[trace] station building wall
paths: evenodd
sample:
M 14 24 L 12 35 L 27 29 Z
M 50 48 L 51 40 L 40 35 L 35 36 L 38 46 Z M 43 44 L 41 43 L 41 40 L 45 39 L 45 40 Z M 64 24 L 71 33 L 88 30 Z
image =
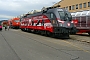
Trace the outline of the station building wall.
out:
M 90 10 L 90 0 L 62 0 L 60 1 L 53 5 L 53 6 L 60 5 L 62 7 L 60 8 L 65 8 L 66 9 L 70 12 L 74 12 L 86 10 Z

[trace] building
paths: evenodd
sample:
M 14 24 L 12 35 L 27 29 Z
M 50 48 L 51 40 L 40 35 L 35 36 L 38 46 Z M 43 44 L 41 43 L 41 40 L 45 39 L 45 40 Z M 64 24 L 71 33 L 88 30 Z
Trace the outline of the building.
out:
M 60 8 L 65 8 L 66 9 L 70 12 L 73 12 L 86 10 L 90 10 L 90 0 L 62 0 L 57 3 L 52 6 L 60 5 L 62 7 Z

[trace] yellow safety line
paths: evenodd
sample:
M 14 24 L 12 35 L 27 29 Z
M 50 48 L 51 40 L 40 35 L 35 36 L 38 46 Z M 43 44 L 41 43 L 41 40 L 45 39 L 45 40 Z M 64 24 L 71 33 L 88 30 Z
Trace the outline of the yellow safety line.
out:
M 90 51 L 83 49 L 75 45 L 74 44 L 63 40 L 64 42 L 69 44 L 79 49 L 80 50 L 90 53 Z
M 70 42 L 68 42 L 64 40 L 62 41 L 66 43 L 67 43 L 77 48 L 79 49 L 77 50 L 82 50 L 82 51 L 90 53 L 90 51 L 84 49 L 77 46 Z M 52 42 L 52 41 L 47 40 L 48 42 Z M 59 44 L 55 42 L 54 42 L 53 43 Z M 47 41 L 44 39 L 43 39 L 43 40 Z M 40 39 L 40 38 L 39 37 L 39 39 Z M 61 44 L 60 43 L 60 45 L 61 45 Z

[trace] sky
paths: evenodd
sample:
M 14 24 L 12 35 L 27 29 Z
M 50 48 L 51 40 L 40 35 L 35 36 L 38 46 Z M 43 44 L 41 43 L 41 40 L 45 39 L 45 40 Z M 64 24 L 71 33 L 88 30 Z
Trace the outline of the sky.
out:
M 24 14 L 33 10 L 40 10 L 44 7 L 48 7 L 51 6 L 60 1 L 61 0 L 0 0 L 0 20 L 4 20 L 7 19 L 5 20 L 10 19 L 17 16 Z

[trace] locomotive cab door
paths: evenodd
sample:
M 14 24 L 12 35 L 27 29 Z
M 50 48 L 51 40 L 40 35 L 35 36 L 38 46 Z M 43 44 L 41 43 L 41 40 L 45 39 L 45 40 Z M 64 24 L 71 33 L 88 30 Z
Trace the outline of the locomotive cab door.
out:
M 50 20 L 53 26 L 56 27 L 57 26 L 57 22 L 56 17 L 54 13 L 50 13 Z

